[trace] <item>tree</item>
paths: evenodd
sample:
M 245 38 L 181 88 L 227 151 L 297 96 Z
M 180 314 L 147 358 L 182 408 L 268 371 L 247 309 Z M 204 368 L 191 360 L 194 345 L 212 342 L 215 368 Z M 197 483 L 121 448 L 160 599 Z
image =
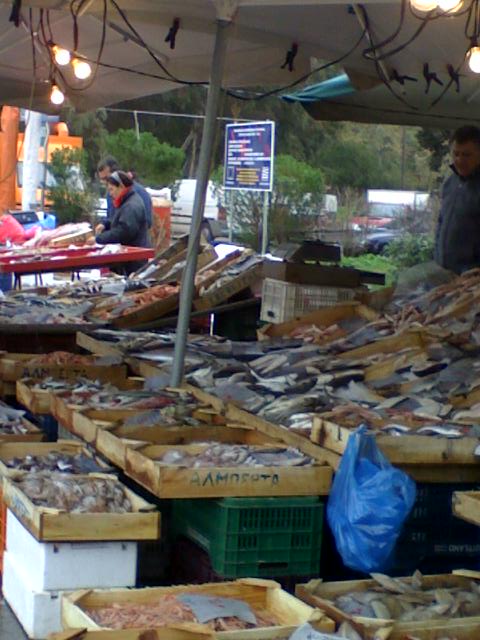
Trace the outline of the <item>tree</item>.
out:
M 164 186 L 170 184 L 176 179 L 181 177 L 182 167 L 184 160 L 184 155 L 183 151 L 166 143 L 162 143 L 152 134 L 148 132 L 142 132 L 137 139 L 135 131 L 131 130 L 119 129 L 116 133 L 108 135 L 106 141 L 106 150 L 117 159 L 122 169 L 126 171 L 134 169 L 140 180 L 151 186 Z
M 86 155 L 82 150 L 65 147 L 53 152 L 49 168 L 56 184 L 50 188 L 47 194 L 52 203 L 52 207 L 60 224 L 89 220 L 94 209 L 94 197 L 85 168 L 86 162 Z
M 274 188 L 270 197 L 269 216 L 269 236 L 270 244 L 280 244 L 289 240 L 301 239 L 316 223 L 324 192 L 324 180 L 322 172 L 318 169 L 287 155 L 276 156 L 275 167 Z M 256 249 L 260 248 L 264 193 L 245 190 L 230 192 L 228 207 L 232 216 L 234 234 L 238 240 Z M 223 172 L 218 168 L 212 179 L 218 182 Z
M 72 135 L 83 137 L 83 144 L 86 154 L 86 169 L 89 176 L 93 179 L 96 173 L 96 168 L 99 161 L 105 154 L 106 146 L 106 140 L 108 132 L 105 126 L 106 117 L 106 112 L 103 108 L 96 111 L 77 114 L 74 109 L 70 108 L 65 110 L 62 116 L 65 120 Z
M 441 169 L 449 150 L 449 142 L 451 131 L 446 129 L 433 129 L 421 128 L 417 134 L 417 139 L 420 145 L 430 153 L 430 166 L 434 171 L 438 171 Z

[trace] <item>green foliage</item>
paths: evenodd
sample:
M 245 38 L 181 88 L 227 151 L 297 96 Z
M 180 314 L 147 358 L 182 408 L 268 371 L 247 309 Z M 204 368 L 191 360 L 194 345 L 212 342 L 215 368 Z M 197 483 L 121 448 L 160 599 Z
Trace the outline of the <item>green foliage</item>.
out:
M 85 168 L 86 158 L 83 150 L 64 147 L 53 152 L 50 165 L 50 171 L 55 180 L 56 185 L 50 188 L 47 194 L 52 203 L 52 208 L 55 212 L 59 224 L 89 220 L 94 206 L 94 196 L 89 184 Z
M 270 196 L 269 217 L 269 235 L 270 245 L 276 245 L 296 238 L 300 239 L 314 227 L 324 192 L 324 179 L 321 171 L 288 155 L 276 156 L 275 167 L 274 189 Z M 226 204 L 232 218 L 232 225 L 235 237 L 239 241 L 257 249 L 260 245 L 264 197 L 264 193 L 245 191 L 233 191 L 226 194 Z M 223 169 L 217 169 L 212 175 L 212 180 L 218 184 L 223 178 Z
M 357 269 L 376 272 L 385 274 L 385 286 L 392 286 L 395 282 L 398 271 L 398 266 L 392 259 L 383 255 L 369 254 L 364 254 L 354 257 L 342 257 L 342 266 L 353 267 Z
M 152 134 L 148 132 L 141 132 L 138 139 L 134 130 L 119 129 L 116 133 L 109 134 L 106 139 L 106 150 L 117 159 L 122 169 L 126 171 L 134 168 L 140 181 L 152 186 L 164 186 L 181 177 L 181 172 L 184 159 L 183 151 L 166 143 L 162 143 Z
M 83 145 L 86 155 L 86 170 L 89 176 L 94 180 L 98 162 L 105 154 L 106 146 L 107 130 L 105 126 L 106 116 L 106 111 L 102 109 L 95 111 L 83 113 L 76 113 L 74 109 L 68 107 L 62 115 L 68 126 L 71 135 L 83 137 Z
M 384 252 L 386 257 L 394 261 L 397 266 L 404 268 L 409 267 L 432 260 L 433 256 L 434 242 L 432 237 L 428 235 L 416 234 L 407 233 L 400 238 L 391 242 Z
M 429 161 L 430 167 L 435 171 L 439 171 L 446 158 L 449 151 L 449 142 L 451 131 L 446 129 L 432 129 L 422 128 L 417 133 L 417 139 L 420 145 L 430 153 Z

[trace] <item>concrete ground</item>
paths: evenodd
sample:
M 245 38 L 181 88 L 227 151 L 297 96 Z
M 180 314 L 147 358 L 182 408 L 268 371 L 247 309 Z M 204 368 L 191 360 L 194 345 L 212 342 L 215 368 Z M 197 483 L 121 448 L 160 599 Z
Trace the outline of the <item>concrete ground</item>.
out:
M 0 597 L 0 640 L 25 640 L 27 637 L 19 623 L 17 621 L 13 613 L 4 600 Z

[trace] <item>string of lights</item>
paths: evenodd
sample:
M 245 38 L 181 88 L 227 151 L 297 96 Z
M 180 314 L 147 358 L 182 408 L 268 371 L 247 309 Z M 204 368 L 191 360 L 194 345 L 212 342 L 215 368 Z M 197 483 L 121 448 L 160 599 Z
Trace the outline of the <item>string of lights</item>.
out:
M 100 68 L 107 68 L 137 75 L 159 79 L 180 85 L 190 86 L 207 85 L 208 81 L 193 81 L 177 77 L 145 41 L 138 29 L 115 0 L 103 0 L 102 29 L 98 52 L 95 58 L 80 54 L 80 18 L 88 4 L 88 0 L 70 0 L 70 13 L 72 18 L 73 50 L 66 49 L 56 42 L 50 20 L 50 12 L 40 9 L 39 28 L 33 28 L 33 12 L 29 11 L 31 38 L 36 40 L 47 53 L 50 66 L 51 102 L 59 106 L 65 100 L 65 90 L 79 92 L 88 90 L 95 81 Z M 445 85 L 426 60 L 422 65 L 427 94 L 432 82 L 444 85 L 440 95 L 436 97 L 430 106 L 436 105 L 453 86 L 460 91 L 461 70 L 466 61 L 473 73 L 480 73 L 480 0 L 401 0 L 398 22 L 390 35 L 381 39 L 374 39 L 365 5 L 354 5 L 349 9 L 351 13 L 363 12 L 365 23 L 359 38 L 346 53 L 313 69 L 294 81 L 272 90 L 260 93 L 251 91 L 227 90 L 228 96 L 245 101 L 258 101 L 284 92 L 303 83 L 314 74 L 346 61 L 357 49 L 365 37 L 368 41 L 368 46 L 362 50 L 362 56 L 372 63 L 381 81 L 398 100 L 415 110 L 393 87 L 396 82 L 404 85 L 406 80 L 418 82 L 418 78 L 400 74 L 397 69 L 384 67 L 395 55 L 408 48 L 433 21 L 466 17 L 464 33 L 467 43 L 465 57 L 459 66 L 447 64 L 448 80 Z M 144 49 L 159 68 L 161 74 L 149 73 L 102 61 L 108 28 L 124 31 L 125 37 Z M 165 39 L 171 50 L 175 48 L 182 35 L 182 22 L 176 17 L 167 31 Z M 300 46 L 293 41 L 283 60 L 279 60 L 279 68 L 285 69 L 286 74 L 294 70 L 295 62 Z M 399 41 L 406 21 L 407 10 L 420 23 L 406 39 Z M 113 9 L 117 18 L 123 22 L 123 29 L 107 17 L 109 6 Z M 72 69 L 74 78 L 81 84 L 70 81 L 68 67 Z M 34 70 L 36 74 L 36 63 L 34 59 Z

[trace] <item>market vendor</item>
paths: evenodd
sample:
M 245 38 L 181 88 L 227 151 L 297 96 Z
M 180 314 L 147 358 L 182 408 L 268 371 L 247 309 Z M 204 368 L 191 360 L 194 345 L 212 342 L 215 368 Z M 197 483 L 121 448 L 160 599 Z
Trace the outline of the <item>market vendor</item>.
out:
M 136 179 L 136 174 L 131 170 L 130 172 L 126 172 L 133 181 L 134 189 L 142 199 L 145 209 L 148 228 L 150 228 L 152 224 L 152 201 L 150 195 L 147 191 Z M 113 172 L 120 170 L 120 167 L 116 159 L 111 156 L 107 156 L 98 163 L 97 168 L 97 174 L 101 182 L 107 184 L 108 177 L 112 175 Z M 115 212 L 115 206 L 107 188 L 107 221 L 111 221 Z
M 442 188 L 442 201 L 436 233 L 434 254 L 435 260 L 441 267 L 459 274 L 472 268 L 480 266 L 480 129 L 474 126 L 465 126 L 456 130 L 451 139 L 452 163 L 451 168 L 453 172 L 445 181 Z
M 107 179 L 107 189 L 113 201 L 115 209 L 114 215 L 107 228 L 100 232 L 96 237 L 96 242 L 103 245 L 117 243 L 128 246 L 149 247 L 148 230 L 145 208 L 142 199 L 135 191 L 133 187 L 133 181 L 124 171 L 114 171 Z M 146 261 L 126 263 L 122 267 L 125 273 L 131 273 L 141 267 Z

